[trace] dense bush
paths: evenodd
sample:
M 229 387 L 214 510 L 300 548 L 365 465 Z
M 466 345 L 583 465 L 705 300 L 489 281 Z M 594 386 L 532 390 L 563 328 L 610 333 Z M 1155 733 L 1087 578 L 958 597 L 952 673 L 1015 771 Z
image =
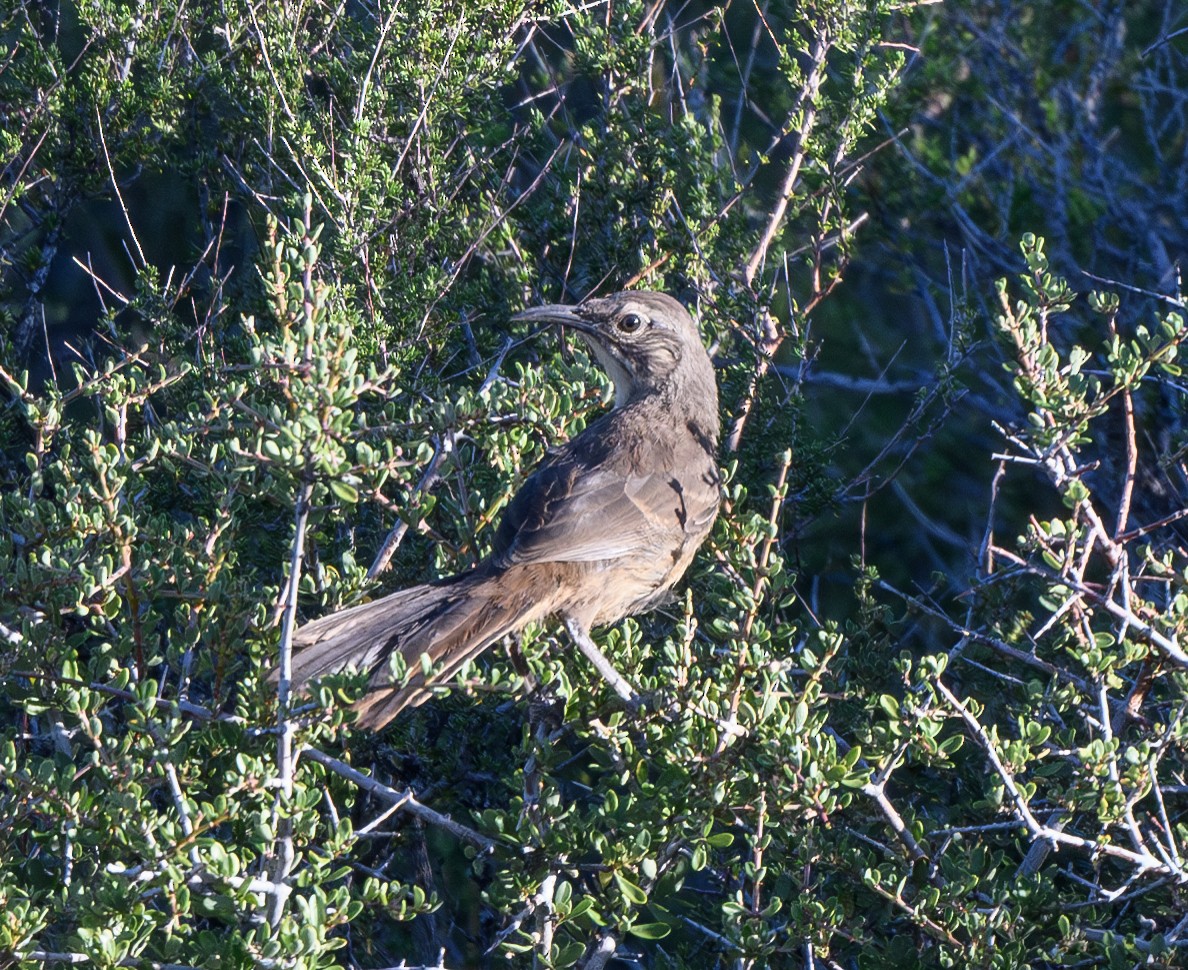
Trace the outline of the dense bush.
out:
M 0 13 L 0 313 L 0 744 L 0 963 L 162 967 L 423 966 L 1176 966 L 1184 944 L 1188 569 L 1182 382 L 1185 125 L 1188 35 L 1175 5 L 838 2 L 738 5 L 461 3 L 261 4 L 80 0 L 54 7 L 19 2 Z M 623 675 L 662 703 L 629 712 L 552 625 L 529 629 L 377 735 L 350 728 L 357 677 L 331 678 L 310 698 L 280 698 L 265 676 L 298 622 L 377 593 L 464 568 L 482 556 L 502 507 L 541 455 L 605 407 L 608 383 L 585 356 L 505 322 L 520 307 L 636 286 L 669 290 L 696 310 L 720 372 L 726 502 L 714 533 L 672 605 L 599 633 Z

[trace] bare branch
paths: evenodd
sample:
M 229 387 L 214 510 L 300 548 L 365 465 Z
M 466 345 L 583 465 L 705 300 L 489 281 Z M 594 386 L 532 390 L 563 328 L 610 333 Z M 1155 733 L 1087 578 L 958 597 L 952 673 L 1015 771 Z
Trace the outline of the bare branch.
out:
M 472 844 L 487 852 L 493 851 L 499 843 L 420 803 L 411 790 L 398 791 L 355 769 L 344 762 L 309 746 L 301 748 L 300 755 L 321 764 L 352 783 L 429 824 L 442 829 L 455 837 Z

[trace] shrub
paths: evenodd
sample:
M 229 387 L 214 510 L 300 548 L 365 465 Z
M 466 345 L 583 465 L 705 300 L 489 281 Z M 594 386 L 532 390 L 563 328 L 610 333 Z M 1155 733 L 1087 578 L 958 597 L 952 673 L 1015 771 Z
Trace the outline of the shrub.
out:
M 918 254 L 876 205 L 890 146 L 875 126 L 917 102 L 891 102 L 924 18 L 886 2 L 688 8 L 665 4 L 203 5 L 90 1 L 49 9 L 22 2 L 0 16 L 5 39 L 0 293 L 9 337 L 0 348 L 0 707 L 0 961 L 118 966 L 606 966 L 1008 966 L 1172 960 L 1181 940 L 1184 579 L 1182 434 L 1159 414 L 1178 405 L 1181 304 L 1077 296 L 1039 240 L 938 290 L 952 303 L 941 341 L 921 341 L 907 382 L 855 373 L 853 347 L 882 356 L 893 332 L 869 305 L 870 342 L 838 340 L 837 322 L 857 305 L 844 283 L 868 233 L 912 265 Z M 639 285 L 670 290 L 695 308 L 718 361 L 723 403 L 724 514 L 673 604 L 600 633 L 619 670 L 657 703 L 630 713 L 549 624 L 497 649 L 379 735 L 350 729 L 358 676 L 327 678 L 308 699 L 283 696 L 265 677 L 301 620 L 477 562 L 503 505 L 543 453 L 605 407 L 607 382 L 586 357 L 503 323 L 520 306 Z M 986 500 L 955 524 L 948 475 L 985 459 Z M 944 515 L 921 509 L 920 486 L 931 481 Z M 1006 380 L 981 380 L 986 360 L 1005 366 Z M 855 388 L 895 408 L 851 403 Z

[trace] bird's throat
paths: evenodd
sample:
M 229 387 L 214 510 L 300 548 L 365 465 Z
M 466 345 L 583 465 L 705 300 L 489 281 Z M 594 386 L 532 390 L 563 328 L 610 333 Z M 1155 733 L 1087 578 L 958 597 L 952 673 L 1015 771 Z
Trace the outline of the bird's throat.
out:
M 634 379 L 622 362 L 604 348 L 597 340 L 582 334 L 584 340 L 597 359 L 600 365 L 610 378 L 614 387 L 614 407 L 618 409 L 623 407 L 630 402 L 634 395 Z

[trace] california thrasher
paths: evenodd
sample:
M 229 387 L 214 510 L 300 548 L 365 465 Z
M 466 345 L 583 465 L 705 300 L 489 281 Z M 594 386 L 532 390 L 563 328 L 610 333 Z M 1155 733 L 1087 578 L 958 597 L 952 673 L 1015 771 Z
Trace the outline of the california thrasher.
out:
M 447 679 L 496 640 L 546 616 L 559 616 L 577 645 L 623 697 L 634 698 L 630 687 L 598 651 L 588 631 L 657 605 L 686 570 L 716 518 L 721 493 L 716 454 L 719 423 L 715 374 L 693 319 L 679 302 L 662 293 L 635 291 L 586 301 L 576 306 L 549 305 L 528 310 L 514 318 L 569 327 L 580 334 L 614 383 L 615 407 L 567 443 L 550 451 L 508 504 L 495 535 L 491 554 L 471 570 L 434 583 L 412 587 L 303 625 L 294 635 L 293 686 L 299 689 L 314 678 L 351 667 L 372 673 L 368 692 L 356 705 L 361 725 L 378 730 L 406 706 L 419 704 L 430 696 L 429 683 Z M 411 675 L 403 684 L 393 680 L 390 659 L 398 652 Z M 423 654 L 433 666 L 429 681 L 424 675 Z

